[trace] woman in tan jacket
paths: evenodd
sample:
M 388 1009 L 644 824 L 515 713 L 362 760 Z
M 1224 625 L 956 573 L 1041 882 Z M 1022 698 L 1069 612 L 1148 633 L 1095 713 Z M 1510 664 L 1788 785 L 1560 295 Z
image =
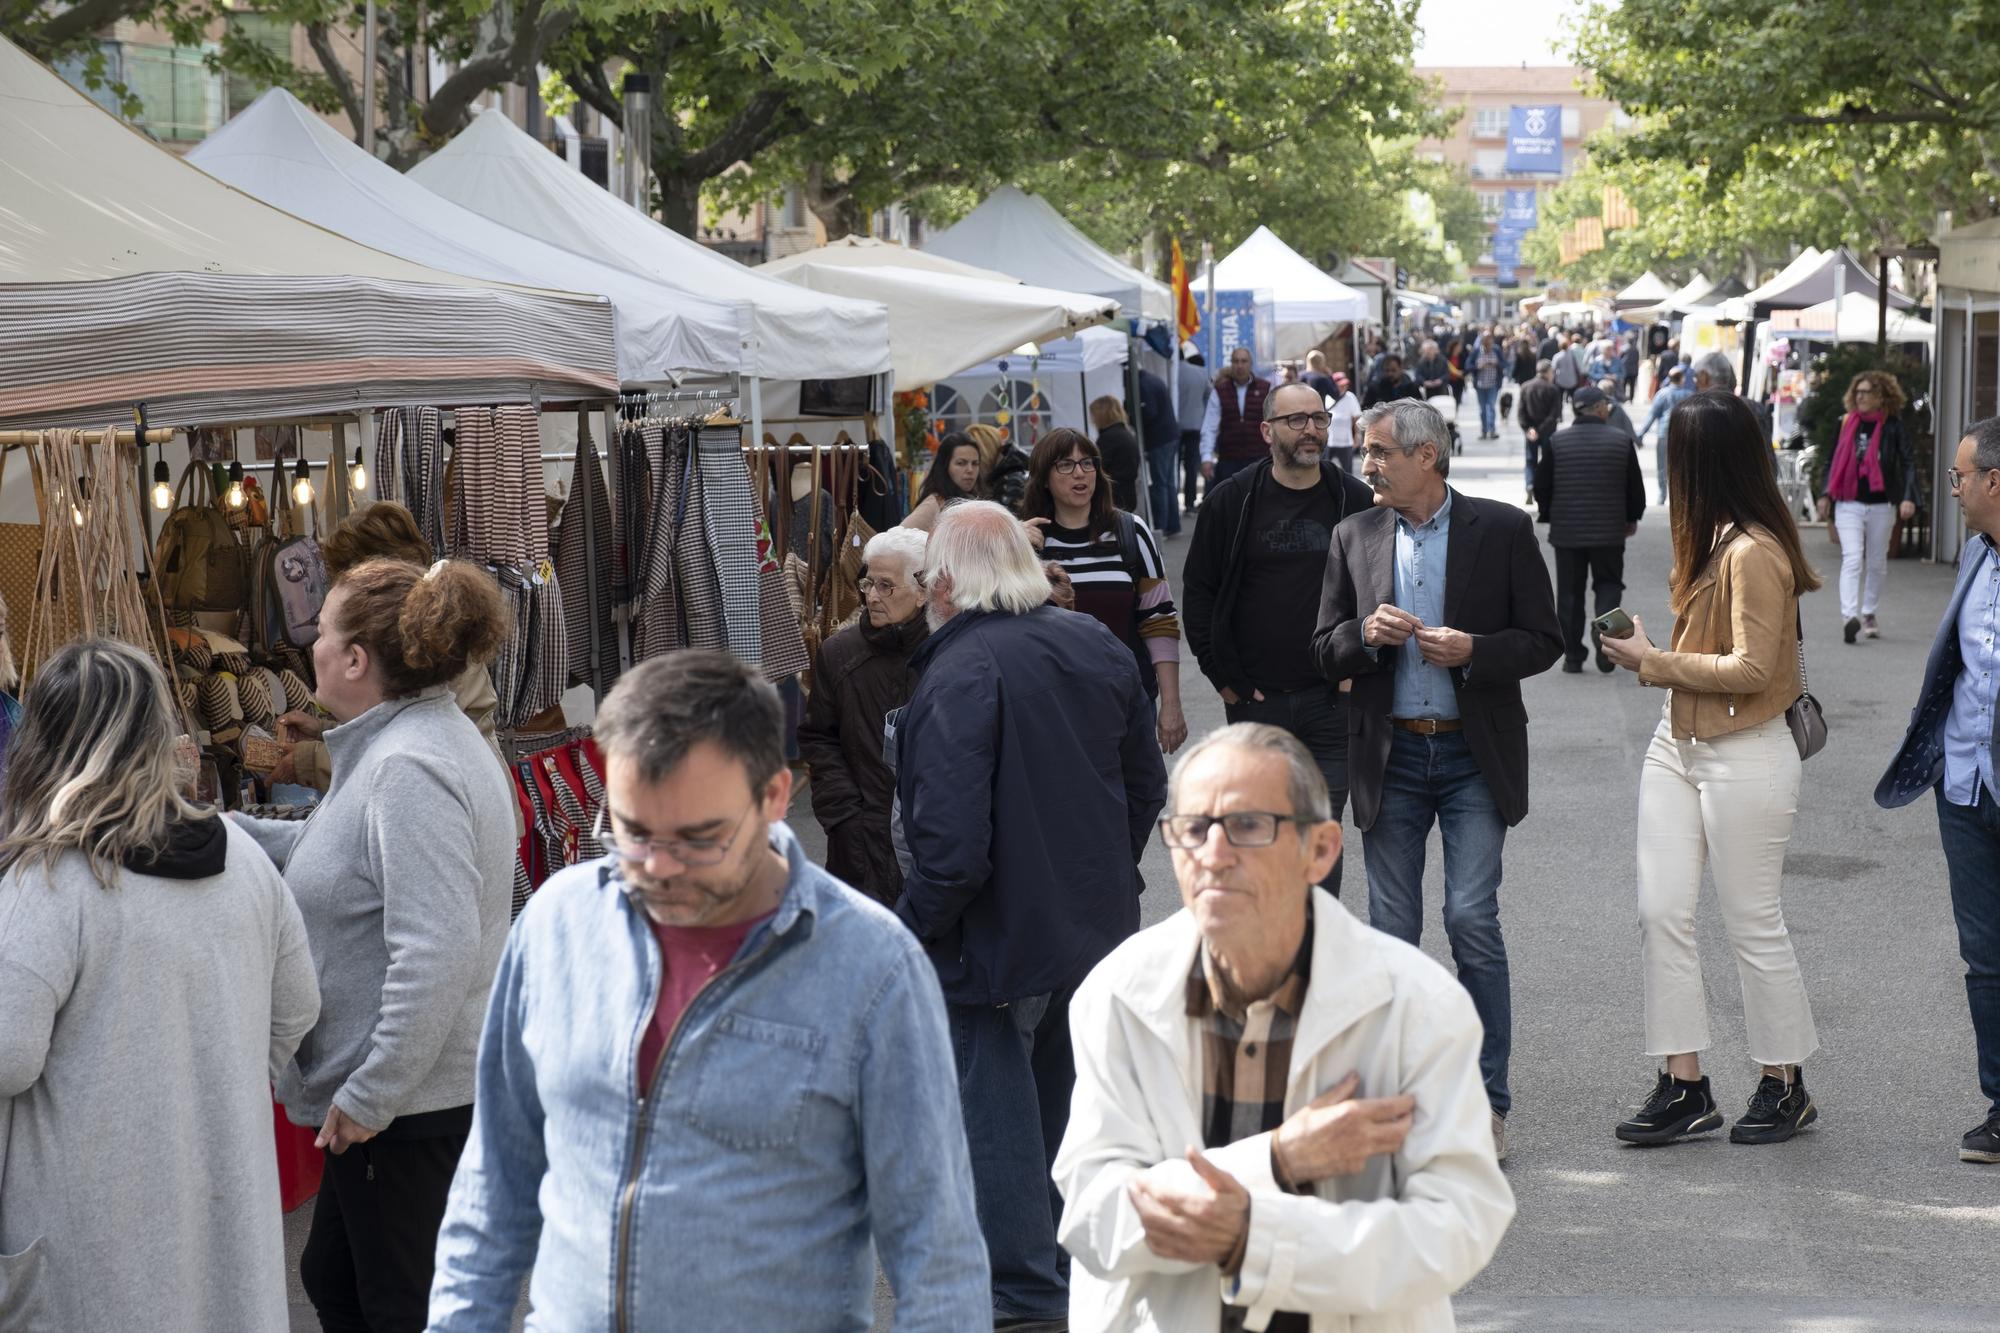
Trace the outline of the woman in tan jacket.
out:
M 1644 1107 L 1614 1131 L 1627 1142 L 1654 1146 L 1719 1128 L 1723 1120 L 1698 1059 L 1710 1042 L 1695 930 L 1696 903 L 1704 864 L 1709 867 L 1737 958 L 1751 1058 L 1763 1066 L 1759 1085 L 1730 1134 L 1732 1142 L 1756 1144 L 1786 1141 L 1818 1117 L 1798 1067 L 1818 1047 L 1813 1019 L 1780 904 L 1782 871 L 1800 789 L 1801 760 L 1784 714 L 1800 696 L 1798 597 L 1821 586 L 1804 555 L 1795 523 L 1780 495 L 1755 416 L 1734 394 L 1712 390 L 1689 397 L 1670 418 L 1667 447 L 1674 565 L 1670 588 L 1676 621 L 1670 650 L 1654 646 L 1638 621 L 1630 638 L 1603 640 L 1607 656 L 1669 694 L 1641 772 L 1637 862 L 1648 1053 L 1666 1062 Z

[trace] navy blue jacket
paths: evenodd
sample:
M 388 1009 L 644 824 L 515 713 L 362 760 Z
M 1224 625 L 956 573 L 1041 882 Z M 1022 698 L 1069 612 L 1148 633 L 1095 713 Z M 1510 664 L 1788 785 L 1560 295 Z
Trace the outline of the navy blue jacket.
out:
M 1953 703 L 1957 679 L 1964 665 L 1959 645 L 1959 618 L 1976 569 L 1983 567 L 1980 547 L 1986 538 L 1975 535 L 1962 550 L 1957 580 L 1935 639 L 1905 738 L 1874 791 L 1874 800 L 1882 808 L 1895 808 L 1910 804 L 1943 780 L 1945 763 L 1944 731 Z M 2000 722 L 1996 723 L 1995 743 L 2000 745 Z
M 1144 446 L 1149 452 L 1171 443 L 1178 447 L 1181 428 L 1176 412 L 1173 393 L 1165 380 L 1155 373 L 1142 369 L 1138 375 L 1140 408 L 1144 435 Z
M 1072 986 L 1139 926 L 1139 858 L 1167 796 L 1166 774 L 1148 698 L 1131 651 L 1094 618 L 1045 605 L 1027 614 L 961 612 L 932 635 L 910 660 L 922 677 L 899 725 L 898 796 L 912 863 L 896 913 L 925 945 L 949 1003 L 999 1004 Z

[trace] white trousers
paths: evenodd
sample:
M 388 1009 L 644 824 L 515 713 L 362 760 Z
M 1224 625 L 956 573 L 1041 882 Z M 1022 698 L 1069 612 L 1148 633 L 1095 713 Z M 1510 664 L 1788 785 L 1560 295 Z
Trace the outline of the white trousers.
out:
M 1841 546 L 1840 602 L 1843 621 L 1876 613 L 1886 571 L 1889 538 L 1895 522 L 1896 506 L 1886 503 L 1865 504 L 1854 501 L 1838 501 L 1834 507 L 1834 519 Z
M 1783 715 L 1757 726 L 1708 741 L 1676 741 L 1664 717 L 1646 753 L 1641 775 L 1637 847 L 1638 902 L 1642 937 L 1646 1053 L 1658 1057 L 1704 1051 L 1711 1043 L 1696 937 L 1696 906 L 1705 863 L 1713 874 L 1720 910 L 1736 954 L 1751 1058 L 1762 1065 L 1800 1064 L 1817 1049 L 1815 1026 L 1779 901 L 1783 864 L 1796 810 L 1802 765 Z

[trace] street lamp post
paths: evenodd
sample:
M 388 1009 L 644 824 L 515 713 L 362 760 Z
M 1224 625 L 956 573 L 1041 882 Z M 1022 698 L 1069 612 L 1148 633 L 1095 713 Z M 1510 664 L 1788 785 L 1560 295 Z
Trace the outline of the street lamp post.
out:
M 378 32 L 376 0 L 367 0 L 364 30 L 361 112 L 362 119 L 360 144 L 372 156 L 375 150 L 375 126 L 374 122 Z

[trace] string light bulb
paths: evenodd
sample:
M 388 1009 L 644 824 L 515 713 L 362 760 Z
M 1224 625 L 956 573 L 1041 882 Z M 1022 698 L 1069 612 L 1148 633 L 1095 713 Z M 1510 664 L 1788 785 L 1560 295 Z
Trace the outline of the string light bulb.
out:
M 152 503 L 157 510 L 166 511 L 172 507 L 174 496 L 169 465 L 163 458 L 156 462 L 153 470 Z
M 86 478 L 78 477 L 76 484 L 76 499 L 71 503 L 73 523 L 80 528 L 84 526 L 85 518 L 82 505 L 88 501 L 88 482 Z
M 302 506 L 313 503 L 315 492 L 311 481 L 309 464 L 301 454 L 294 471 L 295 480 L 292 489 L 295 504 Z
M 245 474 L 241 461 L 232 461 L 229 466 L 228 475 L 228 484 L 225 494 L 225 503 L 229 509 L 242 509 L 246 503 L 246 497 L 244 485 Z
M 350 479 L 352 487 L 355 491 L 365 491 L 368 484 L 368 476 L 362 447 L 357 444 L 352 465 L 350 471 Z

